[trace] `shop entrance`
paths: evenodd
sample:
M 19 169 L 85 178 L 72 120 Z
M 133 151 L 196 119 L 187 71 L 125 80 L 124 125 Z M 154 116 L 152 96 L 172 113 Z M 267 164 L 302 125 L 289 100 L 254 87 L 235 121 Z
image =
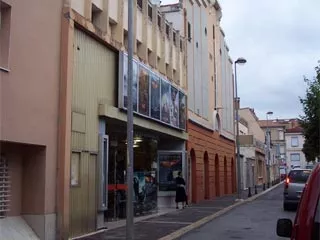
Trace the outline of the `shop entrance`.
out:
M 135 131 L 136 135 L 134 137 L 134 180 L 133 184 L 134 190 L 134 215 L 136 216 L 154 213 L 157 209 L 157 185 L 156 181 L 157 159 L 157 149 L 158 141 L 155 139 L 143 133 Z M 115 131 L 116 128 L 108 127 L 107 131 L 110 138 L 109 150 L 108 181 L 108 211 L 105 212 L 105 217 L 107 221 L 115 221 L 126 218 L 126 191 L 128 186 L 126 181 L 127 153 L 126 131 Z

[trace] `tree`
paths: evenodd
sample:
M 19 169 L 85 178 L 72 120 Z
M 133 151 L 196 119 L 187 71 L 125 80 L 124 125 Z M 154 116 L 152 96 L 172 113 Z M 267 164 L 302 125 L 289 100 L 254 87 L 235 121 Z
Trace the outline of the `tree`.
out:
M 300 101 L 303 107 L 304 115 L 300 117 L 300 123 L 303 129 L 303 133 L 305 138 L 305 140 L 302 151 L 305 155 L 308 162 L 313 161 L 317 158 L 320 159 L 320 65 L 315 68 L 316 76 L 311 80 L 305 77 L 304 80 L 307 85 L 306 94 L 304 99 L 300 97 Z

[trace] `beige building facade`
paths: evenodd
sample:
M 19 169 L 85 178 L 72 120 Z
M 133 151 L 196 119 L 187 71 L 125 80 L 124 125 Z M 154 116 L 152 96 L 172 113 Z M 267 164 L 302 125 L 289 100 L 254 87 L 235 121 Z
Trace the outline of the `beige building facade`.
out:
M 225 41 L 225 36 L 220 24 L 222 13 L 221 7 L 218 1 L 200 1 L 180 0 L 168 5 L 162 5 L 161 10 L 165 15 L 168 20 L 172 22 L 174 27 L 180 30 L 186 38 L 187 54 L 188 106 L 188 124 L 189 142 L 188 140 L 189 168 L 187 177 L 189 186 L 189 195 L 191 200 L 195 202 L 233 193 L 236 189 L 235 181 L 236 177 L 235 166 L 235 159 L 234 130 L 233 119 L 234 115 L 233 100 L 233 90 L 232 61 L 229 55 L 229 50 Z
M 266 153 L 265 136 L 263 130 L 259 127 L 258 119 L 253 109 L 249 108 L 240 108 L 239 111 L 240 120 L 240 124 L 239 130 L 243 128 L 243 134 L 240 134 L 239 138 L 240 140 L 240 154 L 243 155 L 241 183 L 242 183 L 243 189 L 257 185 L 265 184 L 267 183 L 266 162 L 266 158 L 265 160 Z
M 0 7 L 0 134 L 0 181 L 2 185 L 0 193 L 0 239 L 28 239 L 33 237 L 43 239 L 55 239 L 57 214 L 56 206 L 57 164 L 57 143 L 58 135 L 60 60 L 60 42 L 62 1 L 55 1 L 47 2 L 39 0 L 24 1 L 0 0 Z
M 58 207 L 60 215 L 58 226 L 61 230 L 59 237 L 76 237 L 107 227 L 110 222 L 125 219 L 125 193 L 127 188 L 126 177 L 126 139 L 127 77 L 128 11 L 128 0 L 113 1 L 109 0 L 97 1 L 65 0 L 62 21 L 62 74 L 61 85 L 63 90 L 60 96 L 60 116 L 63 123 L 60 127 L 59 159 L 61 166 L 59 189 L 60 198 Z M 188 136 L 186 132 L 186 102 L 187 96 L 185 39 L 181 35 L 165 18 L 156 6 L 147 1 L 134 1 L 134 71 L 133 84 L 134 134 L 134 216 L 157 211 L 174 205 L 174 178 L 178 172 L 186 169 L 185 147 Z

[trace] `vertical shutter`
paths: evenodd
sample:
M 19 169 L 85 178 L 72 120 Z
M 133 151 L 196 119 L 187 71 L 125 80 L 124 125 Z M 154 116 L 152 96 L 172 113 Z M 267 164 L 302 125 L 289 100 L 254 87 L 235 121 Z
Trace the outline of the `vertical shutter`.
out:
M 7 160 L 3 157 L 0 157 L 0 219 L 6 217 L 6 213 L 9 211 L 10 197 L 10 180 L 8 164 Z

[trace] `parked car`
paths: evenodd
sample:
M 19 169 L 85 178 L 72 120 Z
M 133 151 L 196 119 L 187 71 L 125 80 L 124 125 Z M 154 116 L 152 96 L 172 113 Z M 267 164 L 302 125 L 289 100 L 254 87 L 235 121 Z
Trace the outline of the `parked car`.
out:
M 320 240 L 320 189 L 319 185 L 320 181 L 320 163 L 314 167 L 314 168 L 306 184 L 302 194 L 295 218 L 294 223 L 289 219 L 278 219 L 277 224 L 277 235 L 281 237 L 291 238 L 291 240 Z
M 294 169 L 289 172 L 289 173 L 285 181 L 284 186 L 284 188 L 283 209 L 286 211 L 293 207 L 297 207 L 301 197 L 301 195 L 306 183 L 311 172 L 311 170 L 309 169 Z

